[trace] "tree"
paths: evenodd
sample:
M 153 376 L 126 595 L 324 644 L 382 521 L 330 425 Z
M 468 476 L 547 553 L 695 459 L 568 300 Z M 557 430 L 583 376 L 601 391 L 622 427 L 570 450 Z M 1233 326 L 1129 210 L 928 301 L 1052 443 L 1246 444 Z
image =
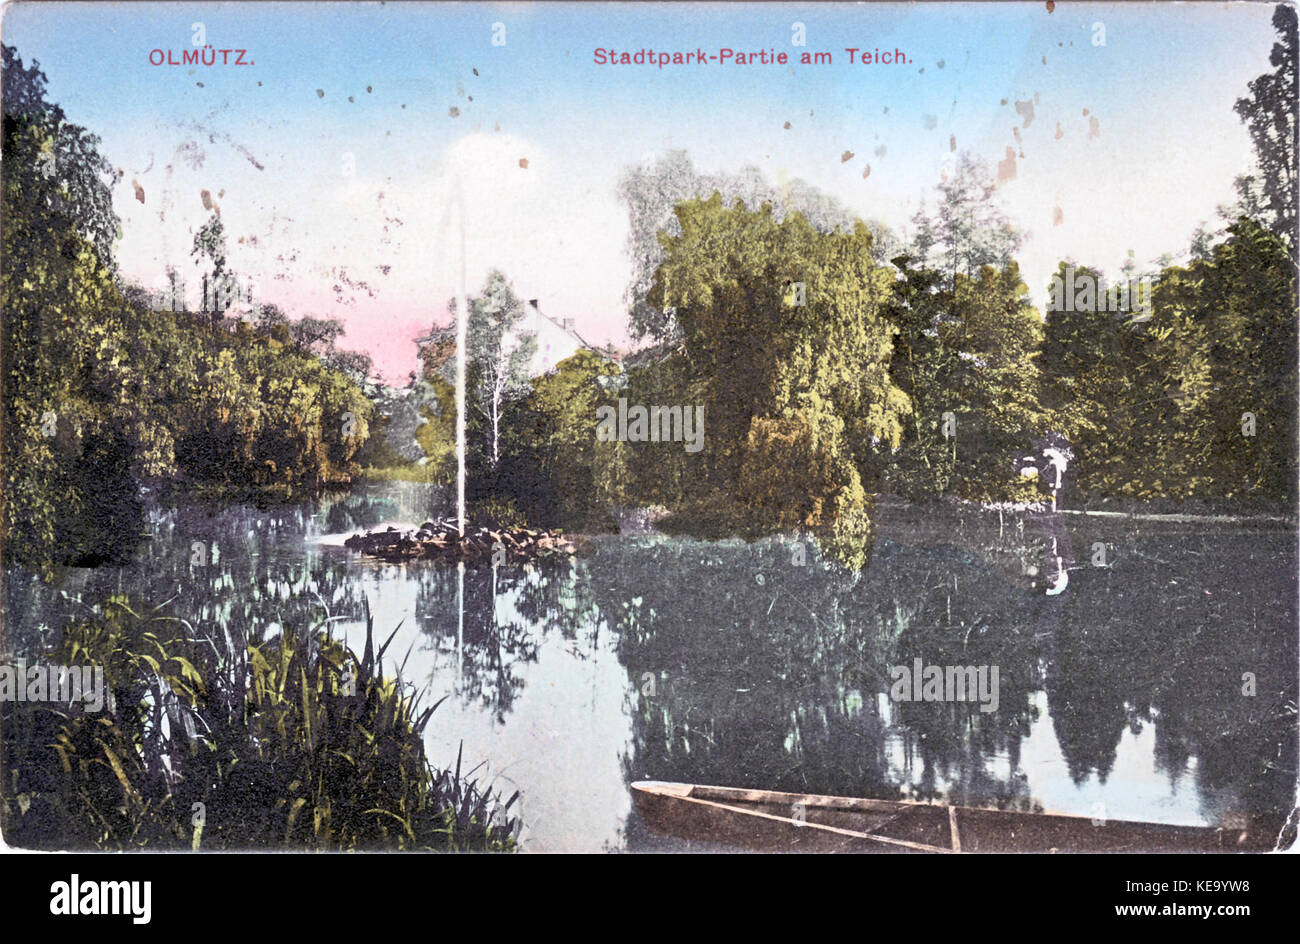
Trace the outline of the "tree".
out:
M 917 265 L 909 254 L 901 254 L 892 260 L 900 273 L 889 307 L 889 316 L 897 331 L 889 369 L 893 380 L 913 405 L 898 452 L 892 457 L 887 474 L 889 488 L 904 496 L 918 498 L 946 491 L 954 476 L 954 456 L 943 425 L 943 415 L 953 404 L 943 393 L 950 387 L 958 362 L 958 352 L 949 349 L 937 326 L 946 313 L 951 293 L 940 291 L 944 273 Z
M 1242 219 L 1229 228 L 1230 239 L 1215 248 L 1210 259 L 1168 274 L 1163 307 L 1192 320 L 1200 340 L 1197 359 L 1205 363 L 1205 393 L 1189 417 L 1189 435 L 1197 445 L 1186 452 L 1203 459 L 1200 475 L 1208 475 L 1207 489 L 1218 495 L 1289 498 L 1294 495 L 1296 464 L 1297 333 L 1294 270 L 1288 263 L 1289 246 L 1277 235 L 1254 221 Z M 1171 372 L 1182 369 L 1180 362 L 1170 364 Z
M 895 281 L 888 314 L 898 333 L 889 374 L 914 405 L 901 447 L 892 460 L 887 476 L 891 487 L 913 498 L 951 490 L 972 500 L 1030 497 L 1015 471 L 1016 461 L 1042 424 L 1037 358 L 1042 332 L 1038 314 L 1028 302 L 1014 255 L 1024 237 L 997 204 L 995 183 L 984 163 L 965 151 L 937 186 L 939 198 L 932 212 L 922 208 L 913 219 L 917 229 L 911 250 L 892 259 L 901 276 Z
M 196 265 L 207 266 L 208 270 L 203 280 L 204 296 L 201 309 L 210 313 L 213 325 L 220 321 L 222 308 L 220 303 L 225 279 L 228 275 L 226 268 L 226 246 L 223 223 L 215 212 L 195 235 L 191 252 Z
M 289 333 L 292 343 L 299 351 L 322 356 L 333 353 L 335 343 L 344 331 L 342 323 L 336 319 L 324 319 L 306 315 L 288 323 Z
M 891 487 L 912 498 L 949 491 L 976 502 L 1036 498 L 1033 488 L 1018 475 L 1018 461 L 1044 425 L 1039 362 L 1043 323 L 1029 301 L 1015 261 L 1000 269 L 986 264 L 972 277 L 959 272 L 949 287 L 946 274 L 934 269 L 913 267 L 911 258 L 903 254 L 894 260 L 901 273 L 889 311 L 898 331 L 890 371 L 896 382 L 912 401 L 915 408 L 888 476 Z
M 1121 471 L 1127 456 L 1132 407 L 1138 398 L 1130 394 L 1140 366 L 1136 356 L 1145 335 L 1137 325 L 1130 326 L 1114 314 L 1094 306 L 1075 306 L 1072 294 L 1068 304 L 1048 307 L 1041 359 L 1043 375 L 1043 404 L 1049 418 L 1046 424 L 1066 437 L 1074 448 L 1079 488 L 1092 493 L 1112 472 Z M 1094 285 L 1102 285 L 1103 275 L 1099 269 L 1060 262 L 1055 278 L 1073 294 L 1073 285 L 1089 280 Z
M 1043 427 L 1038 360 L 1043 336 L 1042 320 L 1030 302 L 1015 261 L 1000 269 L 984 265 L 975 278 L 957 275 L 951 315 L 937 326 L 947 348 L 959 352 L 949 391 L 956 402 L 957 435 L 952 440 L 958 452 L 956 490 L 966 498 L 982 501 L 1016 500 L 1035 496 L 1032 487 L 1018 474 L 1018 458 Z
M 275 337 L 283 343 L 289 343 L 288 326 L 289 319 L 279 306 L 272 303 L 264 303 L 258 306 L 257 314 L 254 320 L 255 329 L 265 337 Z M 279 334 L 282 327 L 284 334 Z
M 791 213 L 778 222 L 770 204 L 751 212 L 739 201 L 727 209 L 717 192 L 710 199 L 680 202 L 675 210 L 681 234 L 663 237 L 665 255 L 647 300 L 655 309 L 675 311 L 690 372 L 697 378 L 708 425 L 700 476 L 717 496 L 736 496 L 751 509 L 751 517 L 769 527 L 799 526 L 829 530 L 866 514 L 866 484 L 873 480 L 883 454 L 898 443 L 910 404 L 888 374 L 893 328 L 885 315 L 893 278 L 888 270 L 874 263 L 870 230 L 861 222 L 850 232 L 821 233 L 800 213 Z M 790 462 L 805 462 L 808 474 L 798 477 Z
M 1045 400 L 1056 425 L 1075 445 L 1079 488 L 1086 494 L 1142 498 L 1229 497 L 1293 500 L 1296 472 L 1297 342 L 1293 272 L 1286 242 L 1258 222 L 1243 218 L 1228 228 L 1228 238 L 1186 266 L 1166 266 L 1155 282 L 1150 321 L 1130 325 L 1105 312 L 1049 312 L 1044 348 Z
M 1235 110 L 1249 130 L 1256 154 L 1258 174 L 1238 177 L 1238 190 L 1247 209 L 1253 204 L 1258 205 L 1259 217 L 1288 244 L 1293 261 L 1297 250 L 1297 50 L 1297 15 L 1294 5 L 1277 4 L 1271 21 L 1279 36 L 1269 55 L 1274 71 L 1262 74 L 1249 83 L 1250 95 L 1237 100 Z
M 502 417 L 508 401 L 523 396 L 529 389 L 528 367 L 536 350 L 536 339 L 532 332 L 523 332 L 524 309 L 502 272 L 494 270 L 489 273 L 482 292 L 468 301 L 470 315 L 467 327 L 467 374 L 471 375 L 470 402 L 487 423 L 487 453 L 491 470 L 495 472 L 500 462 Z
M 141 529 L 140 483 L 146 480 L 188 479 L 248 486 L 301 486 L 344 480 L 354 471 L 354 455 L 367 436 L 372 407 L 353 382 L 318 359 L 247 331 L 230 335 L 193 324 L 184 313 L 148 310 L 148 298 L 116 278 L 110 237 L 117 231 L 93 136 L 64 122 L 58 107 L 44 101 L 44 77 L 4 47 L 3 267 L 0 271 L 2 422 L 3 532 L 7 557 L 47 569 L 57 562 L 91 564 L 129 559 Z M 194 247 L 204 260 L 224 271 L 220 226 L 209 225 Z
M 857 222 L 855 216 L 832 197 L 797 178 L 777 187 L 768 182 L 757 167 L 749 166 L 734 174 L 707 175 L 698 173 L 685 150 L 667 151 L 651 164 L 628 166 L 620 179 L 619 194 L 629 209 L 628 255 L 632 262 L 632 278 L 625 296 L 629 306 L 629 323 L 633 336 L 665 342 L 679 337 L 672 311 L 657 308 L 647 300 L 657 268 L 664 258 L 660 235 L 677 235 L 679 231 L 674 209 L 682 201 L 708 198 L 716 192 L 728 207 L 738 201 L 753 212 L 765 204 L 770 205 L 777 222 L 794 212 L 801 213 L 818 232 L 852 231 Z M 897 240 L 884 224 L 872 220 L 867 224 L 873 235 L 872 250 L 878 262 L 886 259 Z
M 45 99 L 46 80 L 37 63 L 26 69 L 13 46 L 3 46 L 3 86 L 3 266 L 0 272 L 0 308 L 3 312 L 3 338 L 0 342 L 0 383 L 3 389 L 3 488 L 5 545 L 11 556 L 44 566 L 59 559 L 92 563 L 123 553 L 139 512 L 132 489 L 121 487 L 130 475 L 130 451 L 122 446 L 127 429 L 111 398 L 118 393 L 106 375 L 121 377 L 109 361 L 96 371 L 86 369 L 113 340 L 125 306 L 112 275 L 112 245 L 119 223 L 112 209 L 110 167 L 98 151 L 98 138 L 66 120 L 61 108 Z M 71 524 L 81 514 L 104 523 L 102 528 L 75 528 Z M 123 498 L 124 504 L 111 508 L 112 498 Z
M 119 221 L 112 207 L 112 188 L 119 176 L 98 150 L 100 139 L 82 127 L 68 122 L 62 109 L 45 98 L 47 80 L 36 61 L 26 69 L 14 46 L 3 45 L 3 127 L 4 145 L 3 178 L 6 197 L 12 201 L 5 226 L 24 227 L 28 239 L 46 241 L 54 237 L 56 232 L 43 224 L 54 217 L 72 226 L 79 235 L 91 243 L 105 264 L 112 265 L 112 246 L 119 233 Z M 43 225 L 30 228 L 38 219 Z
M 1000 269 L 1007 268 L 1023 241 L 1023 233 L 1013 225 L 996 201 L 996 184 L 986 164 L 969 152 L 961 152 L 951 177 L 946 175 L 937 187 L 939 199 L 933 212 L 922 208 L 912 219 L 917 228 L 911 254 L 920 262 L 943 273 L 948 285 L 952 285 L 957 275 L 974 277 L 983 266 L 990 265 Z
M 587 527 L 611 504 L 620 500 L 619 453 L 623 443 L 602 441 L 597 435 L 597 409 L 612 398 L 606 383 L 623 372 L 617 363 L 594 351 L 581 350 L 557 364 L 554 370 L 535 379 L 529 396 L 522 402 L 516 435 L 508 437 L 511 457 L 518 457 L 511 483 L 527 484 L 528 495 L 514 495 L 530 521 L 554 521 L 564 527 Z
M 332 349 L 323 355 L 322 359 L 333 369 L 345 375 L 358 385 L 363 386 L 368 382 L 373 368 L 372 358 L 364 352 Z

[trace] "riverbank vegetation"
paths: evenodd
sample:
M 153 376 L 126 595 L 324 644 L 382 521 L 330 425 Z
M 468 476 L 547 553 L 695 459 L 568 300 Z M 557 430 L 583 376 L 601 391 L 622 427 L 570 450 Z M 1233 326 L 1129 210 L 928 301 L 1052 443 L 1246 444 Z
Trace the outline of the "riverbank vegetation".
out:
M 299 491 L 348 482 L 358 470 L 356 454 L 367 438 L 374 407 L 358 385 L 356 356 L 332 349 L 342 326 L 318 318 L 290 321 L 272 306 L 263 306 L 257 320 L 231 323 L 221 312 L 156 310 L 143 290 L 120 281 L 111 249 L 118 227 L 109 192 L 116 173 L 98 152 L 96 136 L 66 121 L 61 109 L 45 98 L 45 77 L 7 45 L 4 50 L 3 272 L 0 277 L 3 312 L 3 491 L 6 558 L 46 567 L 56 563 L 92 564 L 129 558 L 142 528 L 138 486 L 147 481 Z M 214 283 L 226 274 L 219 216 L 195 244 L 195 256 Z
M 861 565 L 871 541 L 874 496 L 1012 503 L 1043 501 L 1062 488 L 1070 500 L 1221 500 L 1286 507 L 1296 499 L 1296 198 L 1283 179 L 1295 162 L 1295 11 L 1278 7 L 1274 71 L 1256 79 L 1236 108 L 1255 140 L 1257 167 L 1238 181 L 1241 200 L 1223 211 L 1225 229 L 1194 233 L 1187 261 L 1126 266 L 1123 282 L 1147 286 L 1118 311 L 1101 304 L 1101 268 L 1062 259 L 1047 312 L 1036 309 L 1016 258 L 1023 236 L 1001 209 L 990 169 L 970 154 L 957 155 L 907 241 L 804 184 L 774 189 L 755 172 L 700 176 L 683 153 L 627 171 L 621 187 L 631 215 L 629 328 L 644 346 L 626 358 L 586 348 L 541 376 L 528 376 L 533 340 L 507 276 L 495 270 L 468 304 L 468 495 L 483 507 L 507 504 L 537 527 L 610 530 L 618 506 L 662 506 L 668 527 L 705 535 L 811 532 L 848 563 Z M 111 171 L 92 136 L 45 99 L 45 78 L 6 46 L 4 141 L 4 514 L 6 553 L 29 564 L 96 563 L 128 557 L 140 530 L 139 485 L 152 479 L 192 487 L 308 491 L 356 479 L 454 482 L 454 345 L 445 329 L 422 348 L 422 371 L 398 397 L 369 383 L 366 358 L 336 349 L 340 323 L 309 316 L 293 319 L 268 304 L 246 321 L 211 312 L 156 311 L 114 272 Z M 599 413 L 656 407 L 704 416 L 698 450 L 669 428 L 601 435 Z M 230 278 L 217 214 L 194 239 L 194 262 L 214 286 Z
M 471 489 L 511 500 L 541 524 L 600 531 L 616 506 L 661 506 L 670 512 L 663 527 L 704 536 L 802 531 L 816 535 L 842 560 L 860 566 L 871 541 L 873 497 L 885 492 L 920 501 L 944 497 L 980 503 L 1044 502 L 1055 492 L 1079 504 L 1162 500 L 1229 503 L 1229 507 L 1290 509 L 1296 497 L 1297 300 L 1294 190 L 1281 185 L 1295 158 L 1294 80 L 1296 31 L 1294 11 L 1278 7 L 1273 72 L 1259 78 L 1236 107 L 1257 144 L 1257 168 L 1238 179 L 1239 204 L 1221 209 L 1224 228 L 1195 232 L 1185 264 L 1165 258 L 1144 271 L 1131 259 L 1122 274 L 1124 303 L 1111 306 L 1102 269 L 1063 259 L 1051 285 L 1046 312 L 1035 309 L 1016 258 L 1024 236 L 998 206 L 997 185 L 984 163 L 959 154 L 905 244 L 881 223 L 858 220 L 831 199 L 800 183 L 779 191 L 750 169 L 733 176 L 700 176 L 682 152 L 629 170 L 621 186 L 630 214 L 630 328 L 647 346 L 622 360 L 586 349 L 508 397 L 489 429 L 470 412 Z M 703 447 L 696 452 L 660 429 L 606 439 L 598 431 L 599 410 L 703 407 Z M 448 376 L 451 353 L 444 344 L 424 350 L 426 375 Z M 498 274 L 481 296 L 511 311 L 518 307 Z
M 1007 244 L 948 268 L 900 253 L 889 269 L 873 261 L 870 231 L 820 233 L 799 213 L 778 222 L 769 208 L 726 207 L 718 194 L 674 208 L 680 235 L 663 238 L 665 253 L 649 295 L 651 303 L 673 311 L 673 328 L 657 345 L 620 363 L 591 350 L 572 356 L 506 404 L 496 463 L 486 458 L 487 433 L 470 416 L 471 488 L 476 495 L 510 499 L 535 522 L 588 531 L 609 527 L 608 510 L 618 505 L 663 506 L 671 512 L 665 527 L 707 536 L 807 531 L 859 566 L 870 543 L 873 496 L 883 491 L 921 501 L 946 496 L 974 502 L 1043 502 L 1050 494 L 1044 449 L 1064 450 L 1071 457 L 1071 500 L 1229 500 L 1254 508 L 1284 508 L 1295 497 L 1296 337 L 1294 265 L 1289 244 L 1256 221 L 1241 217 L 1204 256 L 1154 273 L 1147 318 L 1096 310 L 1037 312 Z M 657 432 L 653 441 L 602 440 L 597 427 L 600 408 L 620 409 L 628 404 L 702 406 L 707 423 L 700 452 Z M 979 165 L 970 162 L 948 196 L 963 202 L 981 190 Z M 938 230 L 940 257 L 958 246 L 958 235 Z
M 437 705 L 423 707 L 412 686 L 381 671 L 387 643 L 376 645 L 368 612 L 365 648 L 359 656 L 329 634 L 327 624 L 283 630 L 273 638 L 245 640 L 237 625 L 227 625 L 224 638 L 198 637 L 188 623 L 162 607 L 149 608 L 123 597 L 112 597 L 91 618 L 67 624 L 47 657 L 50 665 L 104 667 L 105 705 L 101 713 L 90 713 L 81 705 L 47 701 L 1 702 L 3 828 L 7 843 L 23 848 L 130 850 L 229 849 L 508 851 L 515 848 L 520 821 L 509 813 L 516 796 L 505 802 L 459 769 L 435 769 L 425 755 L 423 731 Z

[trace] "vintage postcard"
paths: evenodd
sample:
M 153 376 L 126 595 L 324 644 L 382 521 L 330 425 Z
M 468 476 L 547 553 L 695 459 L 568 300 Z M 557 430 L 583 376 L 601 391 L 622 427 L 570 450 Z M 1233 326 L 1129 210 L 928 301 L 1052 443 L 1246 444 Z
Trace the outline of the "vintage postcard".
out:
M 19 3 L 3 9 L 2 428 L 3 632 L 0 636 L 0 832 L 9 851 L 1257 853 L 1291 850 L 1297 834 L 1297 15 L 1293 3 Z M 85 915 L 125 906 L 82 874 L 49 889 L 52 915 Z M 1210 875 L 1159 874 L 1125 892 L 1158 896 L 1160 883 Z

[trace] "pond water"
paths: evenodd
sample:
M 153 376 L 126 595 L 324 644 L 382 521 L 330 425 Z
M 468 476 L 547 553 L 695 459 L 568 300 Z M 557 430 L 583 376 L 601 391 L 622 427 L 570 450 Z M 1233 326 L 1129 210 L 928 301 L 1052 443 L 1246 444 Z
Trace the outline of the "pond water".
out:
M 577 558 L 464 571 L 430 562 L 393 565 L 364 560 L 341 546 L 344 529 L 425 518 L 446 500 L 442 490 L 400 483 L 371 486 L 313 503 L 268 509 L 190 505 L 154 510 L 137 559 L 127 566 L 68 571 L 50 585 L 18 569 L 6 571 L 8 640 L 31 653 L 70 617 L 117 591 L 161 603 L 205 629 L 236 622 L 251 639 L 315 622 L 327 611 L 359 651 L 367 603 L 381 639 L 400 626 L 389 651 L 390 668 L 427 690 L 425 705 L 447 696 L 427 728 L 427 745 L 435 764 L 463 763 L 507 793 L 521 790 L 526 850 L 637 850 L 675 847 L 647 834 L 630 810 L 629 782 L 654 779 L 886 798 L 908 797 L 1179 824 L 1219 824 L 1230 813 L 1289 810 L 1296 769 L 1296 534 L 1278 525 L 1109 518 L 881 505 L 870 566 L 853 574 L 822 560 L 814 543 L 791 538 L 711 542 L 652 534 L 601 536 Z M 998 710 L 984 713 L 978 704 L 892 700 L 891 666 L 998 666 Z

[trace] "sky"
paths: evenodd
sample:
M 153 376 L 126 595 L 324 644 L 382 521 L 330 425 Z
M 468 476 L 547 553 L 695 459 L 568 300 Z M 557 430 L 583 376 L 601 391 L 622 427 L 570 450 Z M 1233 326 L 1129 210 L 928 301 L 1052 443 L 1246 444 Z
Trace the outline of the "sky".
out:
M 1016 175 L 1000 184 L 998 198 L 1029 236 L 1017 259 L 1040 309 L 1058 260 L 1069 258 L 1118 276 L 1122 261 L 1185 256 L 1195 228 L 1233 198 L 1233 176 L 1251 169 L 1252 146 L 1232 104 L 1269 65 L 1271 3 L 1150 4 L 1018 3 L 823 4 L 55 3 L 19 1 L 4 7 L 3 39 L 48 76 L 48 97 L 101 138 L 101 151 L 122 173 L 113 198 L 123 226 L 116 256 L 125 277 L 162 289 L 167 264 L 186 275 L 192 305 L 198 303 L 200 271 L 190 256 L 194 233 L 219 206 L 232 268 L 251 282 L 255 296 L 297 315 L 340 318 L 347 330 L 340 346 L 368 352 L 384 379 L 400 383 L 416 365 L 415 339 L 444 321 L 455 286 L 463 221 L 466 278 L 473 292 L 495 266 L 554 318 L 571 317 L 585 340 L 627 346 L 627 212 L 616 193 L 624 169 L 671 149 L 684 149 L 702 172 L 733 172 L 754 164 L 774 183 L 801 177 L 865 218 L 881 219 L 903 235 L 957 152 L 971 151 L 995 169 L 1013 150 Z M 598 65 L 594 50 L 639 51 L 768 50 L 790 56 L 789 65 Z M 850 64 L 849 48 L 904 51 L 906 64 Z M 217 64 L 184 64 L 185 52 L 205 51 Z M 830 64 L 799 64 L 803 53 L 830 52 Z

